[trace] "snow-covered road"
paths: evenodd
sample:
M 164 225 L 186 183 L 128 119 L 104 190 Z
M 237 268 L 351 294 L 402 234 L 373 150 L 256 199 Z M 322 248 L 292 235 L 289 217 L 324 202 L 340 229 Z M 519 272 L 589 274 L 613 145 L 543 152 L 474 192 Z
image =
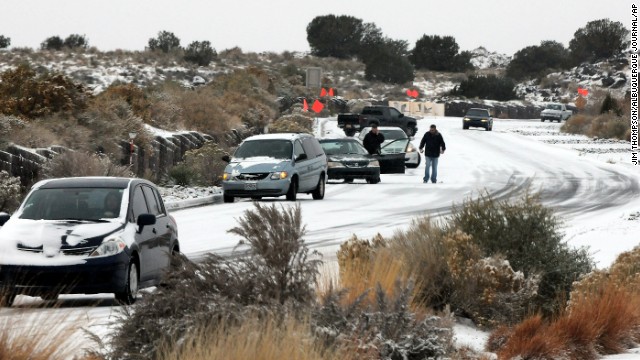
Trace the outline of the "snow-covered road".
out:
M 493 132 L 486 132 L 481 129 L 462 130 L 461 118 L 430 118 L 418 121 L 419 135 L 412 141 L 417 147 L 424 132 L 433 122 L 443 134 L 448 149 L 440 159 L 438 184 L 423 184 L 424 160 L 418 169 L 407 169 L 406 174 L 382 175 L 382 183 L 372 185 L 357 181 L 353 184 L 329 183 L 324 201 L 314 201 L 309 194 L 298 197 L 307 231 L 306 240 L 311 247 L 323 253 L 327 261 L 334 259 L 338 245 L 354 234 L 366 238 L 377 234 L 388 235 L 407 226 L 415 217 L 427 214 L 434 217 L 445 216 L 450 212 L 451 206 L 485 191 L 497 198 L 507 198 L 519 195 L 528 189 L 540 192 L 544 203 L 555 208 L 565 223 L 566 240 L 573 246 L 589 245 L 599 267 L 609 266 L 618 254 L 640 244 L 640 167 L 632 167 L 628 143 L 606 144 L 615 151 L 590 153 L 581 150 L 590 147 L 585 137 L 558 134 L 559 124 L 541 123 L 537 120 L 495 120 Z M 195 261 L 207 253 L 229 254 L 240 239 L 226 231 L 236 225 L 236 219 L 253 206 L 251 200 L 238 200 L 232 204 L 222 204 L 186 209 L 173 212 L 178 224 L 182 251 Z M 31 318 L 65 311 L 86 320 L 77 324 L 103 337 L 109 333 L 109 322 L 113 321 L 118 308 L 110 295 L 89 296 L 66 295 L 61 297 L 60 309 L 34 309 L 40 299 L 19 296 L 13 308 L 0 310 L 0 318 L 9 319 L 17 325 Z M 318 132 L 325 136 L 343 136 L 334 119 L 321 119 Z M 287 206 L 292 204 L 281 199 L 262 201 Z M 103 299 L 99 305 L 88 307 L 86 300 Z

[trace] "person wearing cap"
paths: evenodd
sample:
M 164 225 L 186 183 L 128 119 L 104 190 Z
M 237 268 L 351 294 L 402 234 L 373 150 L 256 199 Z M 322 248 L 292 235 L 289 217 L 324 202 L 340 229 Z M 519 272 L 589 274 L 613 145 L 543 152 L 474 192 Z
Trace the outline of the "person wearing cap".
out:
M 365 136 L 363 140 L 363 144 L 366 150 L 371 154 L 380 154 L 381 150 L 381 145 L 385 139 L 383 134 L 379 132 L 377 124 L 371 124 L 371 130 Z
M 437 171 L 438 161 L 440 154 L 443 154 L 446 149 L 445 143 L 441 134 L 437 130 L 435 124 L 432 124 L 429 131 L 425 133 L 420 143 L 419 149 L 420 153 L 425 153 L 425 175 L 422 182 L 427 183 L 430 179 L 432 183 L 437 183 Z M 430 169 L 432 170 L 430 176 Z

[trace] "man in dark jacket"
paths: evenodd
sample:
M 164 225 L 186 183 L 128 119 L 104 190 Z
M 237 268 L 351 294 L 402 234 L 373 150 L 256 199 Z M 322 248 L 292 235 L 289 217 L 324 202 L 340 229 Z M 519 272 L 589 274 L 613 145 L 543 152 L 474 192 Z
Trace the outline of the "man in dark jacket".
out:
M 380 133 L 376 124 L 372 124 L 370 132 L 366 134 L 363 140 L 363 144 L 366 150 L 371 154 L 380 154 L 381 150 L 381 144 L 385 141 L 384 135 Z
M 420 144 L 419 149 L 421 153 L 424 151 L 425 157 L 425 175 L 422 182 L 427 183 L 430 178 L 432 183 L 437 183 L 437 171 L 438 161 L 440 154 L 443 154 L 446 149 L 445 143 L 441 134 L 437 131 L 436 126 L 432 124 L 429 131 L 426 132 L 423 137 Z M 431 176 L 430 175 L 430 168 L 432 169 Z

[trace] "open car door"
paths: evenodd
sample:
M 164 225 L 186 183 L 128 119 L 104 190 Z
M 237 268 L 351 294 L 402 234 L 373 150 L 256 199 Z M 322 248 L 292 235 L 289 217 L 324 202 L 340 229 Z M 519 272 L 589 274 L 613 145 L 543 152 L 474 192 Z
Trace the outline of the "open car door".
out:
M 388 143 L 381 148 L 381 154 L 373 156 L 380 162 L 380 170 L 381 174 L 405 174 L 405 150 L 409 142 L 409 139 L 397 139 Z

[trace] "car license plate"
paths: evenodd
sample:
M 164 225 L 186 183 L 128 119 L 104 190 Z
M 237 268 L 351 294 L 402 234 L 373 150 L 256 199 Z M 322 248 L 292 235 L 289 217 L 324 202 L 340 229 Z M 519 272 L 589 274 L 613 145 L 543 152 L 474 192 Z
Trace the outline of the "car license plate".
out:
M 346 124 L 345 127 L 348 128 L 352 128 L 352 125 L 350 124 Z
M 244 185 L 244 190 L 256 190 L 257 188 L 257 183 L 255 182 L 246 182 Z

